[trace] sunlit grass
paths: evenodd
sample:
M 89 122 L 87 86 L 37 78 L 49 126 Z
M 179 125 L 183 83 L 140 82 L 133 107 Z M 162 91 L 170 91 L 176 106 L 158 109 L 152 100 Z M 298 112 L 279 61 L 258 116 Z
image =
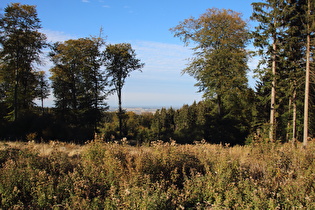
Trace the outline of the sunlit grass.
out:
M 82 145 L 69 144 L 54 141 L 47 143 L 0 142 L 0 208 L 37 209 L 47 208 L 66 209 L 229 209 L 291 209 L 298 208 L 315 209 L 315 144 L 311 142 L 306 150 L 288 144 L 256 142 L 251 145 L 230 147 L 223 145 L 211 145 L 203 142 L 193 145 L 179 145 L 174 142 L 166 143 L 158 141 L 148 146 L 131 147 L 126 142 L 106 143 L 98 140 Z

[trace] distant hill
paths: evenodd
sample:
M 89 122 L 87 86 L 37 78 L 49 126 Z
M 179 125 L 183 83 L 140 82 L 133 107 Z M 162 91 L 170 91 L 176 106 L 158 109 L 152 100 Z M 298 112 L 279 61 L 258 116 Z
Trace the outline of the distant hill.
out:
M 145 113 L 146 112 L 155 113 L 156 111 L 157 110 L 163 108 L 161 107 L 155 106 L 157 107 L 124 107 L 123 109 L 127 111 L 131 111 L 136 113 L 137 114 Z M 118 107 L 110 107 L 109 110 L 110 112 L 117 111 L 118 109 Z M 172 107 L 175 109 L 179 109 L 176 107 L 176 108 Z

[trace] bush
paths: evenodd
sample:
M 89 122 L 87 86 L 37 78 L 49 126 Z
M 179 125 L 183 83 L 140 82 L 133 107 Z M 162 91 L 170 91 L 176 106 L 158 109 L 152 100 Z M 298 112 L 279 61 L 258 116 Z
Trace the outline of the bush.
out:
M 100 141 L 93 141 L 83 146 L 79 146 L 55 142 L 50 144 L 20 143 L 7 143 L 0 146 L 0 209 L 48 209 L 52 208 L 71 209 L 204 209 L 208 208 L 217 209 L 289 209 L 293 208 L 315 209 L 315 203 L 315 144 L 311 143 L 307 150 L 303 150 L 293 147 L 289 144 L 267 143 L 260 143 L 243 146 L 230 147 L 221 145 L 212 145 L 202 142 L 195 145 L 178 145 L 174 143 L 153 142 L 150 146 L 131 147 L 125 144 L 107 143 Z

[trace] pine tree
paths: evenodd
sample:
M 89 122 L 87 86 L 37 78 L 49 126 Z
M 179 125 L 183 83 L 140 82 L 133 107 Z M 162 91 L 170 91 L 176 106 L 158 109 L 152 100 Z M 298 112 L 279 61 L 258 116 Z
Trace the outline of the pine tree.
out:
M 304 95 L 303 90 L 303 84 L 305 60 L 305 55 L 303 43 L 304 43 L 305 37 L 303 34 L 304 29 L 303 28 L 303 20 L 305 17 L 303 10 L 303 2 L 300 0 L 290 0 L 286 2 L 284 10 L 284 15 L 286 27 L 285 33 L 283 38 L 284 40 L 284 55 L 286 59 L 284 61 L 284 65 L 286 72 L 285 77 L 287 77 L 287 80 L 282 79 L 283 85 L 288 87 L 285 88 L 286 95 L 289 99 L 288 116 L 288 123 L 287 140 L 293 139 L 292 140 L 293 145 L 297 139 L 299 128 L 298 130 L 298 126 L 302 120 L 300 110 L 302 110 L 302 106 L 303 102 L 302 97 L 300 97 Z

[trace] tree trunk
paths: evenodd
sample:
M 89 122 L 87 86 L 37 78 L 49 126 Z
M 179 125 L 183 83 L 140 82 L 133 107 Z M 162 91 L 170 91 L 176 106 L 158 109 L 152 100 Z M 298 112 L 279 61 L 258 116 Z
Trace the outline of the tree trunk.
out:
M 221 96 L 222 95 L 218 94 L 217 99 L 217 104 L 218 114 L 221 118 L 222 112 L 222 101 Z
M 310 24 L 308 19 L 307 24 L 307 31 L 306 50 L 306 70 L 305 87 L 305 91 L 304 110 L 304 123 L 303 142 L 303 146 L 305 149 L 307 145 L 308 135 L 308 125 L 309 121 L 308 119 L 309 101 L 309 89 L 310 71 Z M 308 2 L 308 9 L 307 14 L 309 17 L 310 13 L 310 0 Z
M 291 120 L 289 119 L 288 118 L 287 128 L 286 137 L 286 141 L 289 141 L 291 136 L 290 135 L 291 124 Z M 291 110 L 293 98 L 293 96 L 291 97 L 289 97 L 289 103 L 288 107 L 289 109 L 288 113 L 291 114 Z
M 123 118 L 122 114 L 123 114 L 122 107 L 121 94 L 122 88 L 120 84 L 118 87 L 118 102 L 119 108 L 118 112 L 119 124 L 119 138 L 122 138 L 122 126 L 123 128 L 122 123 L 123 123 L 122 120 L 122 116 Z
M 273 47 L 272 66 L 272 82 L 271 95 L 270 114 L 270 126 L 269 137 L 270 141 L 274 141 L 276 136 L 275 119 L 275 109 L 276 91 L 276 49 L 277 51 L 276 44 L 276 38 L 274 34 Z
M 94 119 L 94 133 L 98 133 L 98 113 L 99 109 L 98 104 L 98 89 L 99 91 L 98 83 L 97 72 L 96 74 L 97 69 L 93 67 L 94 77 L 94 86 L 95 84 L 94 89 L 95 87 L 94 92 L 94 117 L 93 115 Z
M 41 105 L 42 111 L 42 115 L 44 115 L 44 101 L 43 103 L 44 99 L 43 93 L 41 93 Z
M 296 81 L 294 81 L 294 85 L 295 85 L 294 89 L 292 102 L 293 106 L 293 112 L 292 127 L 292 144 L 295 145 L 296 145 L 296 128 L 297 112 L 296 97 Z
M 20 53 L 19 46 L 18 44 L 18 48 L 16 52 L 17 55 L 16 56 L 15 72 L 15 76 L 14 93 L 14 106 L 13 104 L 14 110 L 14 120 L 15 122 L 18 118 L 18 114 L 19 110 L 18 111 L 19 106 L 18 101 L 18 95 L 19 79 L 19 75 L 20 61 L 19 57 L 20 59 Z
M 15 75 L 15 79 L 14 94 L 14 121 L 16 121 L 18 117 L 18 66 L 17 64 Z

